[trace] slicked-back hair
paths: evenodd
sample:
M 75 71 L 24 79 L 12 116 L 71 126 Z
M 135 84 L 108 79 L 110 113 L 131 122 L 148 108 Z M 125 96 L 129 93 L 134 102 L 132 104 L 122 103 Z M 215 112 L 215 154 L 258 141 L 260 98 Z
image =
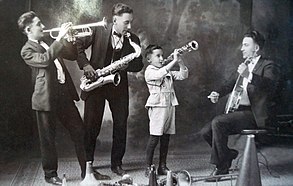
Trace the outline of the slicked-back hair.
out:
M 152 44 L 148 46 L 145 51 L 145 58 L 149 57 L 147 56 L 151 54 L 152 54 L 154 50 L 159 49 L 163 50 L 162 49 L 162 47 L 158 45 L 154 45 Z
M 31 24 L 32 24 L 34 18 L 37 17 L 36 13 L 32 11 L 28 11 L 30 12 L 27 12 L 23 14 L 19 17 L 18 22 L 17 21 L 19 29 L 25 34 L 26 34 L 24 29 Z
M 112 16 L 120 16 L 124 13 L 134 14 L 133 13 L 133 9 L 129 6 L 125 4 L 121 3 L 118 3 L 114 5 L 112 9 Z
M 255 30 L 251 30 L 253 31 L 247 32 L 248 33 L 244 34 L 244 37 L 249 37 L 253 39 L 255 43 L 257 43 L 259 46 L 260 50 L 262 50 L 264 46 L 265 42 L 264 36 L 262 34 Z

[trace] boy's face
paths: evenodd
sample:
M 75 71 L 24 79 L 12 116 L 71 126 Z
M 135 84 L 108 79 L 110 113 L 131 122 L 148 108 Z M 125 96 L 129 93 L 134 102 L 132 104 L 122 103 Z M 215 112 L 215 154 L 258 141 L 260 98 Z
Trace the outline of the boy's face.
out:
M 113 18 L 113 21 L 115 29 L 117 32 L 124 35 L 125 33 L 131 29 L 131 24 L 133 20 L 133 14 L 125 13 L 124 13 L 120 16 L 115 15 Z
M 149 54 L 148 58 L 148 62 L 156 67 L 161 68 L 163 65 L 163 53 L 162 49 L 156 49 L 150 54 Z
M 45 27 L 42 23 L 38 17 L 34 17 L 36 18 L 33 18 L 33 22 L 28 26 L 24 29 L 26 29 L 26 32 L 29 38 L 36 40 L 40 40 L 44 36 L 43 29 Z

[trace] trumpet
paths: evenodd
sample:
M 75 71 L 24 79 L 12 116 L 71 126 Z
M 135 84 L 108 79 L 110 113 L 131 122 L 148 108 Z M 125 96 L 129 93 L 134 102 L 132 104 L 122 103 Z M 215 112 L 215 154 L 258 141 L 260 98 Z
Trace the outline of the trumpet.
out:
M 104 17 L 102 21 L 93 23 L 79 25 L 75 25 L 71 27 L 73 31 L 72 33 L 69 33 L 73 35 L 71 37 L 81 38 L 83 37 L 90 36 L 92 35 L 92 31 L 91 27 L 96 27 L 101 26 L 105 28 L 103 29 L 107 29 L 107 21 L 105 17 Z M 58 32 L 59 32 L 61 28 L 57 27 L 59 28 L 54 28 L 47 30 L 43 30 L 44 33 L 49 33 L 51 37 L 51 38 L 55 39 L 57 38 L 56 33 L 58 36 Z M 69 36 L 65 36 L 66 39 Z
M 175 186 L 191 186 L 192 184 L 193 183 L 201 181 L 203 181 L 216 178 L 224 178 L 231 179 L 231 180 L 236 178 L 240 175 L 237 173 L 233 173 L 225 174 L 210 176 L 193 176 L 186 170 L 179 170 L 181 171 L 177 171 L 171 172 L 171 180 Z M 167 178 L 168 176 L 159 181 L 159 186 L 170 186 L 166 183 L 168 182 Z
M 197 50 L 199 46 L 198 47 L 198 43 L 194 40 L 191 41 L 185 45 L 179 48 L 178 49 L 178 53 L 182 55 L 182 54 L 193 51 Z M 165 64 L 171 62 L 173 59 L 173 53 L 169 55 L 163 62 L 163 64 Z

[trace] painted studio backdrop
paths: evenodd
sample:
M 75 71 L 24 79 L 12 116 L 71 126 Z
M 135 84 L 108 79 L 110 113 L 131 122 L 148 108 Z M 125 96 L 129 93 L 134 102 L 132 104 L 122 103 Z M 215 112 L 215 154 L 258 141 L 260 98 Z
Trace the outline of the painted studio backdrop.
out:
M 72 22 L 76 25 L 101 21 L 105 17 L 111 22 L 111 11 L 113 3 L 122 2 L 128 4 L 134 9 L 134 21 L 131 30 L 140 37 L 142 49 L 145 49 L 148 44 L 160 44 L 164 49 L 166 58 L 175 48 L 180 47 L 193 40 L 198 41 L 199 49 L 183 55 L 183 59 L 190 72 L 189 78 L 183 81 L 175 82 L 176 93 L 180 104 L 177 108 L 176 119 L 177 133 L 171 140 L 171 148 L 188 148 L 188 143 L 196 144 L 198 138 L 197 133 L 199 129 L 217 113 L 222 111 L 223 104 L 214 105 L 207 99 L 207 95 L 217 86 L 221 86 L 229 76 L 243 60 L 240 50 L 243 35 L 249 28 L 255 28 L 264 34 L 267 40 L 265 50 L 265 55 L 283 64 L 285 84 L 286 89 L 280 93 L 280 114 L 292 113 L 292 62 L 292 33 L 293 28 L 292 13 L 292 2 L 288 0 L 177 0 L 125 0 L 121 1 L 113 0 L 50 0 L 0 0 L 1 37 L 0 42 L 0 60 L 1 64 L 0 73 L 1 77 L 0 84 L 0 129 L 1 149 L 8 151 L 12 149 L 28 148 L 37 140 L 36 124 L 31 112 L 30 101 L 32 89 L 30 79 L 30 70 L 20 58 L 20 49 L 27 39 L 17 29 L 17 18 L 25 11 L 32 10 L 36 12 L 43 22 L 47 29 L 58 27 L 64 22 Z M 128 149 L 145 149 L 148 133 L 148 120 L 147 111 L 144 106 L 148 95 L 148 91 L 144 79 L 144 70 L 148 63 L 144 60 L 145 67 L 140 73 L 129 73 L 130 95 L 130 113 L 128 125 Z M 112 123 L 110 111 L 106 108 L 103 125 L 98 141 L 102 145 L 111 141 L 112 129 Z M 79 92 L 80 77 L 84 74 L 75 63 L 67 63 L 72 77 Z M 76 103 L 83 116 L 83 101 Z M 61 127 L 61 137 L 63 131 Z M 224 98 L 221 102 L 225 102 Z

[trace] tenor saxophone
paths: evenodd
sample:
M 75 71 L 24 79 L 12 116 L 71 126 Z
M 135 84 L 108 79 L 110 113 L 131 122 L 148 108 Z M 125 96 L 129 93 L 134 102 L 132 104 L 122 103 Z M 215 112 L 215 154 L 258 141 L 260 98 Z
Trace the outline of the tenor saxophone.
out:
M 135 58 L 139 57 L 141 53 L 141 47 L 130 39 L 130 34 L 128 31 L 126 34 L 126 38 L 130 40 L 129 41 L 130 45 L 134 48 L 135 52 L 132 53 L 125 56 L 105 67 L 101 69 L 97 69 L 96 72 L 97 76 L 95 81 L 86 78 L 86 76 L 82 76 L 81 81 L 80 87 L 83 91 L 87 92 L 104 85 L 109 83 L 113 83 L 116 86 L 120 85 L 119 84 L 121 79 L 120 75 L 117 71 L 121 70 L 121 69 L 125 68 L 126 65 Z

